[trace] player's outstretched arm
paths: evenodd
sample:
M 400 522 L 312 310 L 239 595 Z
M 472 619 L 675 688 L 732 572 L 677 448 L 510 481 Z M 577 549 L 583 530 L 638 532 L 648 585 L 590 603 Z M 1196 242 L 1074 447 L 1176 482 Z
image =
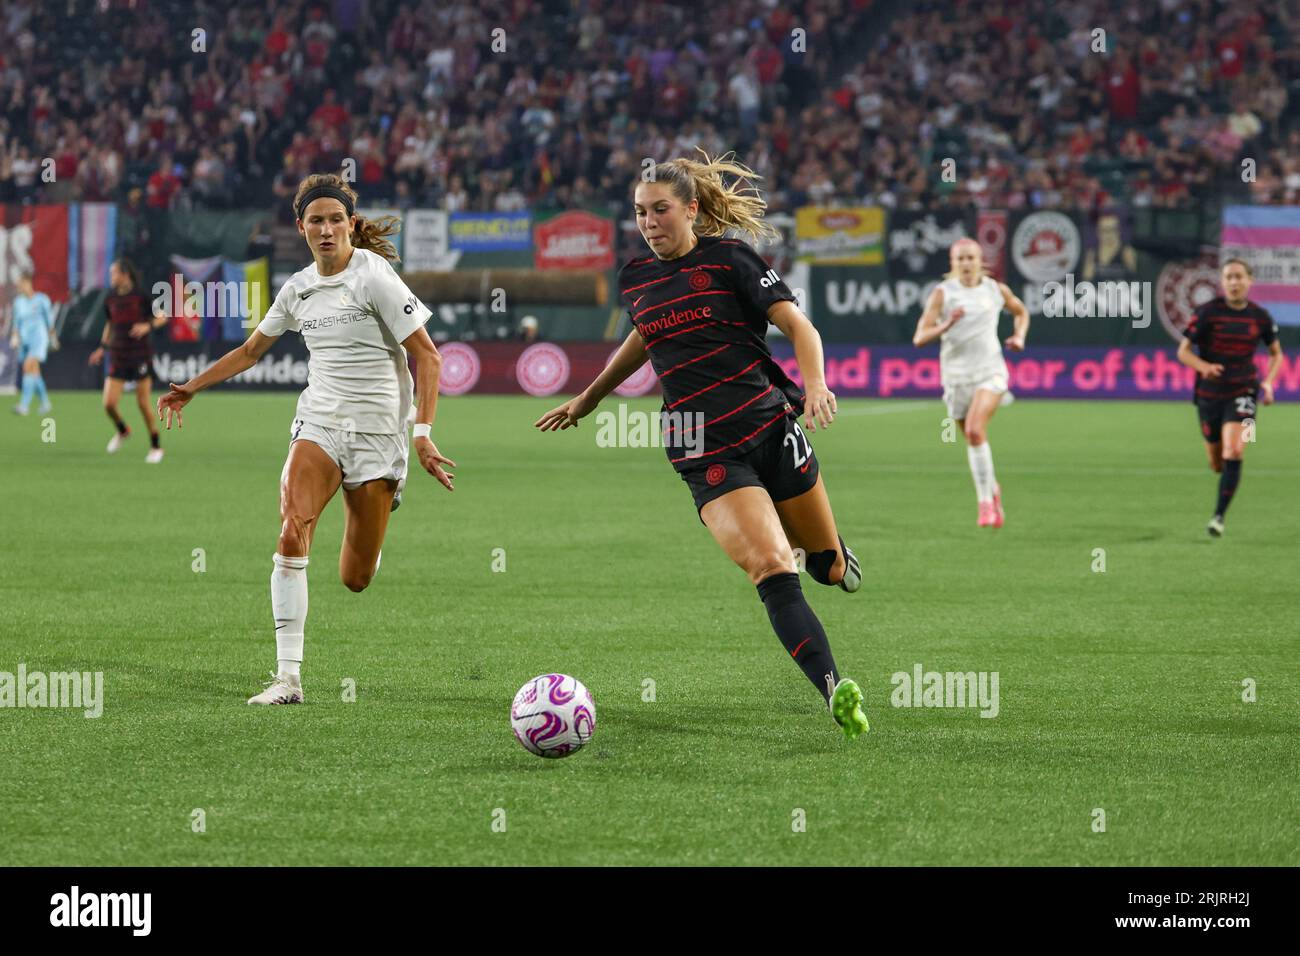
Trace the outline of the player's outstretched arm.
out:
M 542 431 L 562 430 L 577 426 L 579 420 L 594 411 L 600 401 L 644 364 L 648 357 L 644 342 L 638 330 L 634 327 L 611 361 L 601 373 L 581 394 L 546 413 L 535 422 L 535 426 Z
M 1269 366 L 1265 378 L 1261 384 L 1261 400 L 1264 405 L 1274 404 L 1274 383 L 1280 372 L 1284 356 L 1280 341 L 1275 337 L 1269 345 Z
M 1024 304 L 1005 283 L 998 283 L 999 289 L 1003 296 L 1005 310 L 1012 312 L 1014 323 L 1013 334 L 1005 340 L 1005 345 L 1013 351 L 1023 351 L 1030 322 L 1030 318 L 1027 308 Z
M 919 347 L 924 346 L 940 338 L 963 314 L 961 310 L 955 310 L 946 324 L 940 321 L 944 303 L 944 294 L 941 287 L 936 286 L 930 295 L 913 337 L 913 345 Z
M 821 339 L 815 327 L 793 302 L 784 300 L 774 303 L 768 310 L 768 318 L 787 338 L 793 344 L 805 394 L 804 411 L 805 427 L 815 432 L 818 426 L 829 427 L 837 411 L 836 397 L 826 385 L 824 355 Z
M 415 422 L 416 435 L 414 443 L 421 466 L 450 491 L 454 491 L 453 481 L 456 476 L 444 470 L 443 465 L 457 467 L 455 462 L 440 453 L 430 434 L 435 419 L 442 360 L 441 356 L 426 330 L 422 326 L 400 343 L 413 358 L 416 366 L 415 383 L 417 408 Z
M 220 383 L 254 366 L 275 342 L 277 337 L 268 336 L 255 329 L 246 341 L 229 352 L 182 386 L 169 382 L 169 391 L 160 397 L 157 404 L 160 422 L 165 420 L 166 428 L 170 429 L 174 415 L 178 427 L 183 427 L 181 410 L 199 391 Z

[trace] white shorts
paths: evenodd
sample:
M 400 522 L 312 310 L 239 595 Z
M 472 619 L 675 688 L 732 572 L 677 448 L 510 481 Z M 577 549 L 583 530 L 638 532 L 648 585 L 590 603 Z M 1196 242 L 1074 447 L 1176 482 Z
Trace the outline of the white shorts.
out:
M 360 433 L 349 434 L 345 431 L 295 419 L 291 428 L 291 445 L 298 440 L 308 440 L 319 446 L 339 467 L 343 476 L 343 488 L 350 490 L 372 480 L 387 479 L 403 483 L 406 476 L 409 446 L 406 435 L 391 435 Z
M 983 389 L 1002 395 L 1008 392 L 1008 374 L 1004 371 L 999 371 L 979 380 L 968 383 L 948 384 L 944 386 L 943 399 L 948 408 L 950 417 L 956 420 L 964 419 L 967 415 L 976 391 Z

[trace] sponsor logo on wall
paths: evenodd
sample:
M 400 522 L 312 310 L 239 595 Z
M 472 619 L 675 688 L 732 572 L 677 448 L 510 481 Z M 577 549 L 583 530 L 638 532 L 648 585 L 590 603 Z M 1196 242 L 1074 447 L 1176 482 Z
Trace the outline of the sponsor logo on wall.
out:
M 569 358 L 562 348 L 550 343 L 537 343 L 526 348 L 516 361 L 516 377 L 520 386 L 526 393 L 538 397 L 552 395 L 564 387 L 568 380 L 570 372 Z
M 440 346 L 439 351 L 442 357 L 442 365 L 439 383 L 439 393 L 447 395 L 462 395 L 472 390 L 480 379 L 482 368 L 480 358 L 474 348 L 466 344 L 452 342 Z
M 1175 341 L 1180 340 L 1196 309 L 1201 305 L 1219 295 L 1219 267 L 1217 254 L 1213 251 L 1205 251 L 1197 259 L 1173 260 L 1167 262 L 1161 270 L 1157 279 L 1155 293 L 1157 312 L 1163 326 Z

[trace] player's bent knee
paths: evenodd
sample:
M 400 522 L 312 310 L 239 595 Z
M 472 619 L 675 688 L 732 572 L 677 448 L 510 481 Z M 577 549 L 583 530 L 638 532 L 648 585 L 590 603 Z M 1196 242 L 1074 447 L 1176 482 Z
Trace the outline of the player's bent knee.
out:
M 805 563 L 809 575 L 820 584 L 827 585 L 837 584 L 843 577 L 845 570 L 845 561 L 837 548 L 823 551 L 808 553 Z
M 278 543 L 279 553 L 286 555 L 306 555 L 310 540 L 310 519 L 298 515 L 290 514 L 284 517 Z
M 344 571 L 340 576 L 343 584 L 351 591 L 355 593 L 359 593 L 367 588 L 374 574 L 354 571 Z
M 758 556 L 755 560 L 751 561 L 746 569 L 752 582 L 755 586 L 763 580 L 776 574 L 792 573 L 794 569 L 790 556 L 773 552 Z
M 983 444 L 986 439 L 986 434 L 983 428 L 969 427 L 965 431 L 965 436 L 968 444 L 972 446 L 977 446 Z

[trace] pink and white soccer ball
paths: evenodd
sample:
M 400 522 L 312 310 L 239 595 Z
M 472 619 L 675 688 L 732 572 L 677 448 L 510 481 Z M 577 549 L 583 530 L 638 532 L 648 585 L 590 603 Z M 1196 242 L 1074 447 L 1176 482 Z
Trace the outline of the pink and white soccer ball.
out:
M 565 757 L 579 750 L 593 737 L 596 721 L 596 706 L 587 688 L 575 678 L 561 674 L 547 674 L 538 676 L 524 684 L 516 694 L 511 707 L 511 723 L 516 738 L 525 749 L 536 755 L 549 758 Z

